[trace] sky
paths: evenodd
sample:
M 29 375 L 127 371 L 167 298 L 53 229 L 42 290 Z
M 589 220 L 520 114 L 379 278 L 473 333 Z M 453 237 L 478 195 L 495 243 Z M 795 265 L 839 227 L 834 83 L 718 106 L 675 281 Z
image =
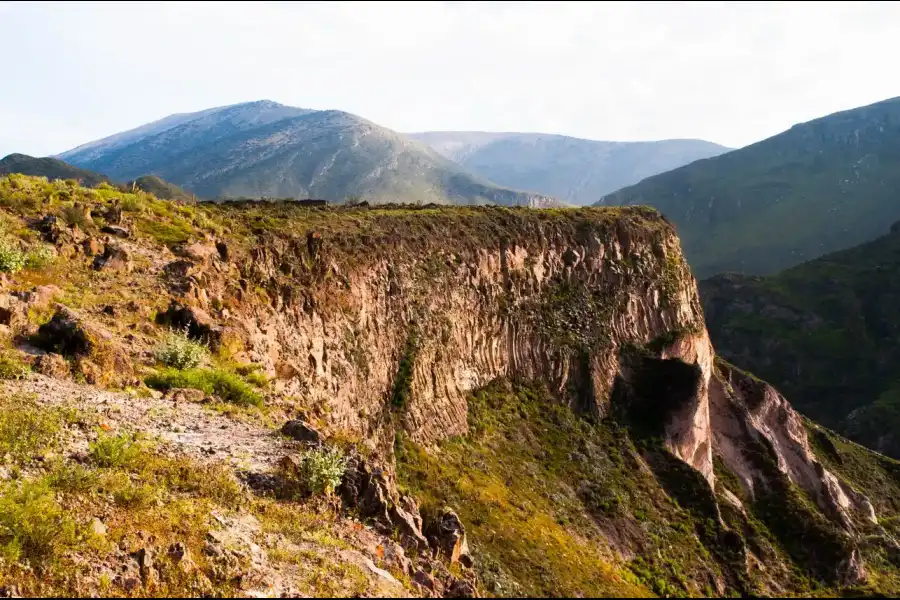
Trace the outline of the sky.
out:
M 433 3 L 325 2 L 146 2 L 50 3 L 0 2 L 0 157 L 15 151 L 38 156 L 58 154 L 75 146 L 176 113 L 263 99 L 306 108 L 345 110 L 401 132 L 436 130 L 531 131 L 619 141 L 700 138 L 736 148 L 763 139 L 803 121 L 900 95 L 900 81 L 891 62 L 900 54 L 900 3 L 602 2 L 437 2 Z

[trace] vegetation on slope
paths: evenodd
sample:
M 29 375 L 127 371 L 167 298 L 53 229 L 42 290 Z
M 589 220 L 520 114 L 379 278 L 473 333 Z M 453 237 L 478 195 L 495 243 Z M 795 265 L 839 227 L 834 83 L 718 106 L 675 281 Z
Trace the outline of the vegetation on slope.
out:
M 126 184 L 125 188 L 133 191 L 140 190 L 151 194 L 157 198 L 165 200 L 174 200 L 188 202 L 195 201 L 196 197 L 178 186 L 168 182 L 154 175 L 144 175 Z
M 677 224 L 687 258 L 698 277 L 706 277 L 729 270 L 752 274 L 769 274 L 831 252 L 870 240 L 886 232 L 886 225 L 900 219 L 900 205 L 895 201 L 900 182 L 900 99 L 893 99 L 839 113 L 794 126 L 789 130 L 759 143 L 655 176 L 603 198 L 601 204 L 646 204 L 656 207 Z
M 102 183 L 110 183 L 109 178 L 104 175 L 73 166 L 55 158 L 46 157 L 42 158 L 37 158 L 21 154 L 11 154 L 0 160 L 0 176 L 16 173 L 32 176 L 45 177 L 51 180 L 58 179 L 72 179 L 87 187 L 93 187 Z
M 813 419 L 879 451 L 900 457 L 900 378 L 900 233 L 895 232 L 863 245 L 829 255 L 769 277 L 722 275 L 700 282 L 700 292 L 709 331 L 716 350 L 727 359 L 746 368 L 775 385 L 800 410 Z

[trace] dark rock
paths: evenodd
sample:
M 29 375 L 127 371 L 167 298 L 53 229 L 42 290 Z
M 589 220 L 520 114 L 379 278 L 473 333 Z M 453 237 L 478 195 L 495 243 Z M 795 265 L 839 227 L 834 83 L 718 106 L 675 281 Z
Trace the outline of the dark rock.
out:
M 407 497 L 401 498 L 384 470 L 380 467 L 371 465 L 357 453 L 350 455 L 338 493 L 346 505 L 356 508 L 363 517 L 372 519 L 381 530 L 390 533 L 397 527 L 401 543 L 405 549 L 414 552 L 428 548 L 428 543 L 421 531 L 421 519 L 414 501 Z
M 123 227 L 116 225 L 107 225 L 101 228 L 101 232 L 112 235 L 117 237 L 126 238 L 131 237 L 131 232 L 127 229 Z
M 222 330 L 204 310 L 197 308 L 189 307 L 172 300 L 166 311 L 158 314 L 156 320 L 158 324 L 166 325 L 182 331 L 186 329 L 189 337 L 196 340 L 206 341 L 215 351 L 221 340 Z
M 444 598 L 477 598 L 477 588 L 473 582 L 463 579 L 455 579 L 448 588 L 444 594 Z
M 437 592 L 440 585 L 440 583 L 431 575 L 422 570 L 417 570 L 412 579 L 413 583 L 431 592 Z
M 216 243 L 216 248 L 219 254 L 221 260 L 227 263 L 230 257 L 229 246 L 224 242 L 220 241 Z
M 464 566 L 472 566 L 473 562 L 469 550 L 465 530 L 457 514 L 449 508 L 444 508 L 439 517 L 427 527 L 426 533 L 434 542 L 437 550 L 452 563 L 460 562 Z
M 195 263 L 189 260 L 183 259 L 179 259 L 166 264 L 163 268 L 165 274 L 171 277 L 189 277 L 195 269 Z
M 116 316 L 118 312 L 115 306 L 111 305 L 107 305 L 103 307 L 102 313 L 111 316 Z
M 58 310 L 50 320 L 38 329 L 36 340 L 38 346 L 45 350 L 65 356 L 84 356 L 89 354 L 93 347 L 94 343 L 80 322 L 79 318 L 72 311 L 63 307 Z
M 102 255 L 96 257 L 93 266 L 95 270 L 121 270 L 130 271 L 131 267 L 131 262 L 128 252 L 123 248 L 119 246 L 107 245 Z
M 281 427 L 281 433 L 297 441 L 312 445 L 319 446 L 322 442 L 322 436 L 314 428 L 299 420 L 289 420 Z
M 123 221 L 123 211 L 117 200 L 115 204 L 107 208 L 103 214 L 104 219 L 110 224 L 117 225 L 121 225 Z

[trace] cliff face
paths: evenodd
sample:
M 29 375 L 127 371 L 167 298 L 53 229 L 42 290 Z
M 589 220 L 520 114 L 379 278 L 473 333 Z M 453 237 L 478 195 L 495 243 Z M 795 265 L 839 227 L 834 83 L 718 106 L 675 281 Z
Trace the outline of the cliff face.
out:
M 436 235 L 425 242 L 407 239 L 399 231 L 392 242 L 400 247 L 393 258 L 360 255 L 350 264 L 333 245 L 354 243 L 311 233 L 270 239 L 251 249 L 245 262 L 234 259 L 245 278 L 275 292 L 270 303 L 256 303 L 248 314 L 235 314 L 222 322 L 227 334 L 247 341 L 247 358 L 285 376 L 278 383 L 280 391 L 323 404 L 333 427 L 369 436 L 384 425 L 387 413 L 396 414 L 415 441 L 428 442 L 466 433 L 466 394 L 500 377 L 545 383 L 559 400 L 593 415 L 605 416 L 624 345 L 642 345 L 669 335 L 674 343 L 664 349 L 665 356 L 700 365 L 702 373 L 694 405 L 672 422 L 671 448 L 710 475 L 706 389 L 713 362 L 694 283 L 683 262 L 673 230 L 657 214 L 640 210 L 571 212 L 534 219 L 487 209 L 466 217 L 474 223 L 509 220 L 501 237 L 476 244 L 470 239 L 444 238 L 440 230 L 461 225 L 440 215 L 435 218 Z M 190 283 L 183 303 L 209 310 L 209 289 L 216 283 L 208 279 Z M 312 286 L 296 284 L 308 275 L 315 280 Z M 241 276 L 224 273 L 220 285 Z M 308 274 L 289 273 L 303 264 Z M 428 219 L 426 212 L 410 217 Z M 422 247 L 402 248 L 422 242 Z
M 302 436 L 355 447 L 341 481 L 341 497 L 417 554 L 446 543 L 428 532 L 448 525 L 456 533 L 444 554 L 472 563 L 458 516 L 439 513 L 447 502 L 459 507 L 483 585 L 535 594 L 621 593 L 637 582 L 660 594 L 771 593 L 808 589 L 807 576 L 834 585 L 863 586 L 869 569 L 886 569 L 898 546 L 891 519 L 900 468 L 846 447 L 805 421 L 773 387 L 717 358 L 707 334 L 695 284 L 672 226 L 654 210 L 639 207 L 541 211 L 501 208 L 396 207 L 314 208 L 282 203 L 174 204 L 106 188 L 94 192 L 16 178 L 2 202 L 21 202 L 9 218 L 51 243 L 66 265 L 18 271 L 0 281 L 0 320 L 17 352 L 32 353 L 34 368 L 63 379 L 73 371 L 91 384 L 137 387 L 171 381 L 173 401 L 214 398 L 280 410 Z M 217 372 L 163 369 L 154 348 L 170 326 L 209 344 Z M 242 445 L 259 453 L 246 482 L 262 487 L 283 448 L 242 435 Z M 598 588 L 579 574 L 627 563 L 630 574 L 599 578 L 613 587 Z M 247 365 L 256 365 L 269 379 L 265 392 L 250 390 Z M 182 430 L 171 439 L 190 440 Z

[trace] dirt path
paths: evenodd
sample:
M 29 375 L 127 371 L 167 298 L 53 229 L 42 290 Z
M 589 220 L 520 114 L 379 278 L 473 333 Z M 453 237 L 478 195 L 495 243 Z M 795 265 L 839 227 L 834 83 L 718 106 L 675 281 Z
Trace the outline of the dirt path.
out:
M 291 441 L 284 439 L 275 429 L 218 413 L 200 404 L 189 402 L 178 402 L 165 398 L 135 397 L 126 393 L 105 391 L 73 382 L 54 379 L 38 374 L 31 374 L 27 380 L 5 383 L 5 393 L 35 394 L 42 404 L 70 407 L 95 414 L 112 431 L 129 431 L 140 432 L 167 442 L 184 453 L 204 462 L 227 462 L 237 469 L 251 471 L 267 471 L 293 446 Z

